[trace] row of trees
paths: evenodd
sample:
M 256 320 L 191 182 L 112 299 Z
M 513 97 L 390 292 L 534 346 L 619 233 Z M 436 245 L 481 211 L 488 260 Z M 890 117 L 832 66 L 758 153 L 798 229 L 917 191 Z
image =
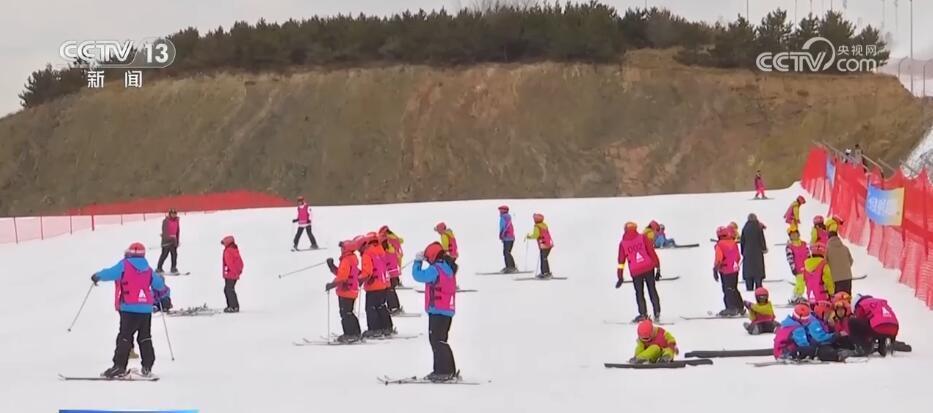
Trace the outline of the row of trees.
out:
M 431 12 L 407 12 L 389 17 L 357 16 L 316 17 L 304 20 L 290 20 L 280 24 L 260 20 L 254 25 L 238 21 L 228 31 L 220 27 L 203 35 L 192 27 L 169 36 L 178 51 L 175 61 L 163 74 L 179 75 L 228 69 L 257 70 L 280 70 L 297 66 L 356 66 L 372 64 L 423 64 L 440 66 L 465 65 L 488 62 L 519 62 L 542 61 L 606 63 L 618 60 L 630 49 L 682 47 L 678 57 L 683 63 L 720 67 L 754 67 L 756 55 L 763 51 L 779 52 L 798 48 L 807 38 L 822 35 L 837 44 L 873 44 L 881 50 L 885 47 L 875 29 L 869 27 L 854 36 L 854 25 L 837 13 L 830 12 L 822 18 L 809 16 L 793 28 L 784 11 L 778 10 L 768 15 L 757 28 L 742 18 L 726 25 L 690 22 L 663 9 L 629 9 L 621 17 L 613 7 L 593 1 L 583 4 L 538 4 L 504 5 L 497 3 L 478 9 L 465 9 L 453 14 L 443 10 Z M 48 67 L 33 73 L 21 97 L 24 107 L 30 107 L 76 90 L 74 76 L 82 69 L 72 68 L 57 71 Z

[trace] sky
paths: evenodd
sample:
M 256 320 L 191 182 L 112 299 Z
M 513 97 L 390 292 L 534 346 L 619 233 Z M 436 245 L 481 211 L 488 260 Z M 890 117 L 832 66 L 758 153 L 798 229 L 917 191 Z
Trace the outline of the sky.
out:
M 260 18 L 272 21 L 345 13 L 389 14 L 407 9 L 457 9 L 474 5 L 480 0 L 339 0 L 330 1 L 310 0 L 95 0 L 88 2 L 65 0 L 8 1 L 0 2 L 0 50 L 3 60 L 0 69 L 0 116 L 20 109 L 20 101 L 17 97 L 30 73 L 46 64 L 62 65 L 66 63 L 59 56 L 59 46 L 66 40 L 130 39 L 134 40 L 170 34 L 188 26 L 196 27 L 203 33 L 218 26 L 229 27 L 236 21 L 254 22 Z M 843 11 L 851 21 L 864 25 L 882 26 L 882 18 L 886 17 L 885 31 L 890 31 L 894 37 L 892 58 L 907 55 L 909 51 L 909 0 L 899 0 L 898 30 L 895 34 L 895 0 L 886 0 L 886 13 L 882 12 L 883 0 L 797 0 L 799 18 L 808 13 L 812 2 L 814 12 L 821 14 L 832 6 L 838 10 L 847 2 L 847 8 Z M 794 15 L 795 0 L 647 0 L 647 5 L 667 8 L 688 19 L 709 21 L 734 20 L 738 14 L 744 14 L 748 2 L 752 21 L 758 22 L 766 13 L 779 7 Z M 933 0 L 914 0 L 914 52 L 917 59 L 933 59 L 933 25 L 922 23 L 933 21 Z M 620 9 L 645 6 L 645 0 L 599 0 Z

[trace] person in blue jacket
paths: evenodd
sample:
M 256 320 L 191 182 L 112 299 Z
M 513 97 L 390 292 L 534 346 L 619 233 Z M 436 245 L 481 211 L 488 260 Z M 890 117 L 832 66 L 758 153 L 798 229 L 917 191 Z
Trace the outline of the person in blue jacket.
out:
M 425 283 L 425 310 L 429 316 L 429 339 L 432 349 L 434 361 L 433 370 L 425 379 L 434 382 L 442 382 L 460 379 L 459 373 L 456 369 L 454 357 L 447 341 L 453 317 L 455 313 L 456 281 L 456 274 L 458 267 L 446 253 L 440 243 L 434 242 L 427 246 L 423 252 L 417 253 L 412 266 L 412 275 L 415 281 Z M 422 268 L 422 263 L 426 260 L 429 264 L 426 268 Z
M 797 360 L 817 358 L 823 361 L 843 361 L 851 354 L 843 350 L 835 349 L 832 345 L 835 340 L 835 334 L 826 331 L 820 321 L 811 316 L 811 308 L 806 304 L 799 304 L 794 307 L 794 312 L 781 322 L 780 327 L 775 336 L 775 345 L 774 352 L 776 358 Z
M 130 245 L 125 252 L 125 257 L 112 267 L 104 269 L 92 275 L 91 280 L 96 286 L 99 281 L 113 281 L 117 283 L 117 297 L 120 315 L 120 325 L 113 358 L 113 366 L 102 373 L 101 377 L 114 378 L 122 377 L 128 375 L 127 366 L 133 339 L 135 334 L 140 349 L 142 369 L 140 373 L 144 376 L 149 376 L 155 359 L 151 336 L 151 321 L 153 306 L 156 302 L 155 291 L 165 290 L 165 282 L 161 275 L 154 272 L 145 257 L 146 247 L 142 244 L 137 242 Z
M 509 207 L 506 205 L 502 205 L 498 207 L 500 215 L 499 220 L 499 238 L 503 244 L 503 254 L 505 263 L 505 267 L 500 271 L 503 273 L 518 273 L 512 253 L 515 238 L 511 215 L 509 213 Z

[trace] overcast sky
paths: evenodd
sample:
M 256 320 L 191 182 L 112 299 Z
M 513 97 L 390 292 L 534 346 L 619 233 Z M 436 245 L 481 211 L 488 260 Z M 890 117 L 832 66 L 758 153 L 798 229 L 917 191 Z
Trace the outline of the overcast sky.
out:
M 343 13 L 388 14 L 406 9 L 456 9 L 473 5 L 479 0 L 159 0 L 93 0 L 89 1 L 61 0 L 3 0 L 0 5 L 0 54 L 3 60 L 0 69 L 0 116 L 20 109 L 18 95 L 30 73 L 48 63 L 63 65 L 58 48 L 64 40 L 113 39 L 138 39 L 169 34 L 189 26 L 194 26 L 203 32 L 221 26 L 228 28 L 236 20 L 254 22 L 262 17 L 270 21 Z M 649 6 L 665 7 L 691 20 L 716 21 L 720 19 L 733 20 L 739 14 L 745 14 L 746 0 L 647 0 Z M 882 0 L 812 0 L 814 12 L 821 13 L 832 5 L 838 10 L 847 2 L 846 14 L 852 22 L 881 27 L 883 14 L 887 17 L 886 31 L 895 32 L 894 0 L 886 0 L 887 13 L 882 13 Z M 914 50 L 916 58 L 933 59 L 933 0 L 914 0 Z M 893 56 L 903 56 L 909 52 L 909 0 L 899 0 L 899 31 L 892 46 Z M 793 17 L 795 0 L 751 0 L 751 20 L 758 22 L 767 12 L 779 7 L 787 9 Z M 600 0 L 619 9 L 644 5 L 646 0 Z M 811 0 L 798 0 L 800 18 L 810 10 Z

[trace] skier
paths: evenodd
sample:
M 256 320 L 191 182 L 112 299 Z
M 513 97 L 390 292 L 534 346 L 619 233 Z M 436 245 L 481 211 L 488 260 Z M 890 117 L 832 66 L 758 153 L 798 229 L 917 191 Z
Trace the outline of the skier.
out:
M 830 267 L 825 260 L 826 248 L 824 244 L 818 243 L 810 246 L 811 257 L 805 260 L 804 266 L 803 277 L 806 288 L 806 297 L 810 302 L 819 301 L 826 301 L 836 292 Z
M 648 319 L 644 291 L 645 287 L 647 287 L 653 310 L 654 320 L 659 320 L 661 311 L 660 302 L 655 283 L 661 279 L 660 262 L 653 245 L 644 235 L 637 232 L 637 225 L 633 222 L 626 222 L 624 229 L 624 234 L 619 244 L 618 257 L 617 280 L 615 288 L 620 288 L 623 283 L 624 268 L 627 261 L 630 265 L 630 271 L 635 289 L 638 315 L 632 322 L 639 322 Z
M 729 229 L 725 227 L 718 227 L 717 234 L 718 240 L 714 248 L 715 254 L 713 272 L 713 278 L 717 281 L 721 281 L 723 296 L 724 308 L 718 315 L 724 317 L 734 316 L 745 313 L 745 309 L 742 305 L 743 300 L 738 290 L 738 280 L 741 257 L 738 246 L 736 244 Z
M 161 311 L 169 312 L 173 307 L 171 299 L 171 289 L 166 284 L 163 290 L 153 290 L 153 302 L 154 300 L 153 309 L 153 313 Z
M 654 244 L 656 236 L 660 229 L 660 224 L 653 220 L 644 228 L 642 233 L 646 238 Z
M 294 223 L 298 223 L 298 228 L 293 240 L 293 250 L 298 250 L 298 245 L 302 232 L 306 231 L 309 240 L 311 244 L 311 249 L 319 249 L 315 238 L 312 232 L 311 223 L 311 215 L 310 206 L 305 201 L 304 196 L 297 196 L 297 217 L 291 221 Z
M 646 319 L 639 322 L 637 329 L 638 338 L 636 341 L 636 346 L 634 356 L 630 361 L 631 364 L 653 363 L 667 363 L 673 361 L 675 357 L 679 352 L 677 345 L 676 340 L 672 334 L 661 327 L 653 325 L 652 320 Z
M 756 288 L 755 295 L 756 300 L 754 303 L 746 301 L 743 305 L 748 309 L 749 313 L 750 322 L 743 324 L 750 335 L 758 335 L 764 333 L 774 333 L 779 324 L 775 321 L 775 315 L 773 306 L 769 299 L 769 291 L 763 287 Z
M 445 252 L 455 263 L 459 256 L 457 242 L 452 229 L 448 228 L 444 222 L 440 222 L 434 228 L 437 233 L 440 234 L 440 243 L 444 249 Z
M 832 300 L 832 310 L 828 316 L 827 323 L 837 337 L 837 344 L 838 346 L 855 350 L 854 344 L 851 340 L 850 333 L 850 326 L 849 324 L 852 314 L 850 303 L 844 299 L 837 299 L 839 292 Z
M 539 213 L 534 213 L 533 218 L 534 223 L 533 232 L 526 235 L 526 239 L 535 239 L 539 248 L 540 254 L 540 273 L 535 277 L 540 278 L 548 278 L 552 277 L 549 265 L 548 257 L 554 245 L 548 226 L 544 221 L 543 215 Z
M 760 170 L 757 170 L 754 180 L 754 185 L 756 193 L 754 199 L 768 199 L 765 195 L 765 185 L 762 178 Z
M 824 220 L 824 216 L 818 215 L 813 218 L 813 227 L 811 231 L 811 235 L 810 239 L 812 244 L 819 242 L 821 242 L 825 244 L 828 243 L 829 238 L 829 234 L 826 226 Z
M 764 233 L 762 224 L 758 221 L 756 214 L 748 214 L 748 220 L 742 230 L 740 246 L 743 259 L 742 275 L 745 282 L 746 291 L 753 291 L 757 288 L 762 286 L 763 281 L 766 276 L 765 271 L 764 256 L 768 251 L 767 244 Z
M 818 358 L 823 361 L 844 361 L 851 353 L 833 348 L 832 344 L 834 336 L 824 330 L 822 324 L 811 317 L 811 308 L 805 304 L 797 304 L 792 315 L 788 316 L 781 324 L 774 338 L 773 352 L 775 359 L 792 360 L 800 360 Z
M 338 342 L 347 344 L 359 341 L 361 337 L 361 330 L 359 321 L 354 312 L 354 304 L 358 297 L 360 269 L 358 267 L 359 263 L 355 253 L 359 247 L 349 240 L 339 242 L 341 253 L 339 260 L 339 266 L 335 266 L 333 258 L 328 258 L 326 261 L 331 272 L 336 277 L 325 285 L 325 292 L 337 288 L 338 306 L 343 334 L 337 338 Z
M 853 341 L 869 354 L 876 350 L 884 357 L 895 341 L 899 331 L 899 322 L 893 310 L 886 300 L 866 295 L 859 295 L 853 306 L 853 317 L 850 321 L 850 330 Z
M 515 263 L 514 258 L 511 251 L 514 245 L 514 228 L 512 222 L 512 218 L 509 212 L 509 207 L 506 205 L 502 205 L 498 207 L 499 213 L 499 238 L 503 245 L 503 253 L 505 265 L 501 272 L 506 274 L 518 272 Z
M 789 241 L 785 247 L 786 259 L 795 278 L 795 286 L 793 296 L 789 302 L 790 304 L 794 304 L 807 301 L 803 298 L 805 290 L 805 284 L 803 276 L 805 268 L 805 262 L 810 256 L 810 250 L 806 243 L 801 240 L 799 232 L 796 226 L 792 226 L 787 229 Z
M 95 286 L 100 281 L 115 281 L 119 287 L 120 303 L 120 326 L 113 358 L 113 366 L 102 373 L 102 377 L 112 378 L 123 377 L 128 374 L 127 365 L 134 335 L 136 335 L 142 358 L 141 375 L 149 376 L 155 361 L 155 356 L 151 336 L 151 319 L 154 302 L 154 290 L 163 290 L 166 286 L 161 275 L 155 274 L 145 258 L 146 247 L 141 243 L 133 242 L 125 252 L 124 258 L 112 267 L 99 271 L 90 277 Z
M 385 251 L 379 243 L 376 233 L 368 233 L 362 240 L 362 247 L 361 251 L 362 265 L 360 279 L 366 292 L 366 300 L 365 307 L 367 322 L 367 330 L 361 335 L 365 338 L 389 337 L 395 334 L 393 323 L 387 305 L 389 282 L 384 261 Z
M 403 312 L 397 293 L 396 288 L 401 286 L 400 278 L 403 253 L 401 244 L 405 241 L 399 237 L 386 226 L 382 226 L 379 230 L 378 235 L 379 240 L 385 252 L 384 258 L 386 267 L 386 271 L 389 276 L 390 285 L 387 291 L 387 306 L 390 314 L 397 314 Z
M 800 206 L 806 203 L 806 199 L 802 196 L 798 196 L 790 205 L 784 215 L 785 223 L 789 226 L 793 225 L 795 226 L 799 226 L 801 222 L 800 217 Z
M 454 357 L 448 342 L 449 331 L 456 308 L 456 274 L 458 268 L 453 259 L 447 255 L 442 245 L 437 242 L 433 242 L 416 255 L 412 270 L 412 276 L 417 281 L 426 284 L 424 296 L 425 300 L 425 310 L 429 316 L 429 337 L 433 354 L 433 371 L 424 378 L 435 383 L 460 379 L 459 372 L 456 368 Z M 425 259 L 429 265 L 422 269 L 422 263 Z
M 237 295 L 235 290 L 235 286 L 239 279 L 242 273 L 244 265 L 240 255 L 238 247 L 233 236 L 229 235 L 221 239 L 221 243 L 224 247 L 222 258 L 222 274 L 225 283 L 224 292 L 226 303 L 225 313 L 235 313 L 239 312 L 240 308 Z
M 828 242 L 826 259 L 827 263 L 832 270 L 832 276 L 834 281 L 835 291 L 843 291 L 851 295 L 852 291 L 852 271 L 853 259 L 850 251 L 839 236 L 836 231 L 828 232 L 829 241 Z
M 171 268 L 170 272 L 173 274 L 178 274 L 177 263 L 177 249 L 180 244 L 180 225 L 176 210 L 172 207 L 168 212 L 162 223 L 161 242 L 161 253 L 157 265 L 156 273 L 164 274 L 163 265 L 167 257 L 171 254 Z
M 655 238 L 654 242 L 655 248 L 670 248 L 677 247 L 676 241 L 674 239 L 666 237 L 666 232 L 664 224 L 660 224 L 658 231 L 655 235 Z

